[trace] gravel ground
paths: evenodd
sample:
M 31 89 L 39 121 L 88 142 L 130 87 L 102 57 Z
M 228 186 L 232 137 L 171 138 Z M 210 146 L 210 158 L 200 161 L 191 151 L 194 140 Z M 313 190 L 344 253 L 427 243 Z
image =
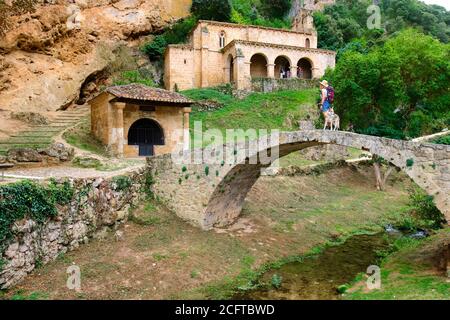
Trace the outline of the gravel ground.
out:
M 66 177 L 75 178 L 85 178 L 106 177 L 110 177 L 122 174 L 141 168 L 145 166 L 145 162 L 143 160 L 142 163 L 134 164 L 118 170 L 110 171 L 101 171 L 91 168 L 79 168 L 66 165 L 62 165 L 46 167 L 26 168 L 13 168 L 5 171 L 4 176 L 6 181 L 13 179 L 29 179 L 42 180 L 50 178 L 62 178 Z M 0 181 L 1 179 L 1 173 L 0 175 Z

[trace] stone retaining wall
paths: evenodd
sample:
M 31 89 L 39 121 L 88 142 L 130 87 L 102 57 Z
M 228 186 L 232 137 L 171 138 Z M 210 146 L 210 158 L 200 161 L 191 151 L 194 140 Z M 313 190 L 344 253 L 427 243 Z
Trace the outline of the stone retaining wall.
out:
M 76 179 L 71 181 L 75 191 L 73 199 L 69 205 L 58 208 L 58 215 L 43 224 L 39 224 L 27 218 L 16 222 L 13 228 L 14 236 L 4 252 L 0 254 L 3 265 L 0 269 L 0 289 L 6 289 L 20 282 L 24 277 L 38 266 L 48 263 L 67 251 L 73 250 L 106 228 L 114 230 L 122 223 L 127 220 L 130 207 L 137 204 L 139 200 L 142 181 L 142 170 L 127 174 L 133 184 L 123 190 L 119 190 L 113 178 L 109 179 L 100 178 L 88 179 Z
M 315 88 L 319 88 L 319 82 L 315 80 L 310 80 L 295 78 L 286 79 L 264 78 L 256 78 L 251 80 L 252 91 L 259 92 L 271 92 L 285 90 L 299 90 Z

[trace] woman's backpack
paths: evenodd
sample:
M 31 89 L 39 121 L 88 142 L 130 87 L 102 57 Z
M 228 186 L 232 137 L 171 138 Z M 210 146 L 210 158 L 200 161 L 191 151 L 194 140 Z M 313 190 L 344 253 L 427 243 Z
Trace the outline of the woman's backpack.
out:
M 332 104 L 334 101 L 334 94 L 335 96 L 334 88 L 332 86 L 329 86 L 326 88 L 327 92 L 327 99 L 330 104 Z

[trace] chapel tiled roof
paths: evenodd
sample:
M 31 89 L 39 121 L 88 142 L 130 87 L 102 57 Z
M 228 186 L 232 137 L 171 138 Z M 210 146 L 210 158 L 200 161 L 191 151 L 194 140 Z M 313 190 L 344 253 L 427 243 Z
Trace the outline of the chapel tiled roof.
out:
M 149 87 L 142 84 L 130 84 L 126 85 L 122 85 L 109 87 L 105 91 L 119 98 L 147 101 L 165 102 L 176 103 L 184 103 L 189 104 L 193 103 L 193 101 L 182 95 L 178 93 L 158 88 Z

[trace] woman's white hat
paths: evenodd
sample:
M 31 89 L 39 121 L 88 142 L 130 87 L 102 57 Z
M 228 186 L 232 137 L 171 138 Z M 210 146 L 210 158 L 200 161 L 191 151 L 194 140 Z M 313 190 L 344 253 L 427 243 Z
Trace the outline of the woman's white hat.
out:
M 328 87 L 328 81 L 326 80 L 324 80 L 320 82 L 321 85 L 325 87 Z

